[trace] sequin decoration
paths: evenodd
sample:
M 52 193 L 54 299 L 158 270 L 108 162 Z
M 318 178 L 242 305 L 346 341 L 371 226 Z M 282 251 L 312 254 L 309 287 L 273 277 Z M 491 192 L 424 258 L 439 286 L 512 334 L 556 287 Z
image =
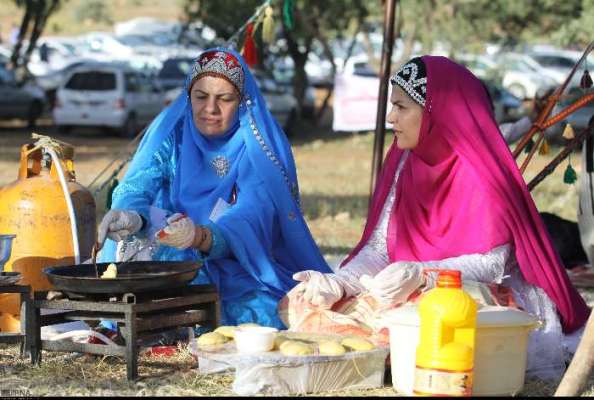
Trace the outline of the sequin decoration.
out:
M 397 85 L 403 89 L 411 98 L 419 104 L 424 107 L 425 103 L 427 78 L 423 70 L 419 66 L 415 61 L 411 61 L 400 68 L 398 72 L 391 77 L 390 81 L 393 85 Z M 419 59 L 414 59 L 421 63 L 423 62 Z
M 190 81 L 192 81 L 199 76 L 203 74 L 214 74 L 224 77 L 230 81 L 237 89 L 241 93 L 243 92 L 244 80 L 244 74 L 240 63 L 232 54 L 221 51 L 210 51 L 202 54 L 198 60 L 194 63 L 190 77 Z
M 272 150 L 268 146 L 265 142 L 257 127 L 252 115 L 250 113 L 250 127 L 256 139 L 260 145 L 262 149 L 268 158 L 272 161 L 274 165 L 278 167 L 289 190 L 292 196 L 296 202 L 298 207 L 301 208 L 300 201 L 297 184 L 295 182 L 291 182 L 285 169 Z M 248 107 L 251 106 L 251 100 L 246 99 L 246 103 Z
M 230 166 L 229 162 L 227 158 L 219 155 L 213 159 L 212 158 L 211 163 L 210 163 L 218 177 L 224 177 L 229 171 Z

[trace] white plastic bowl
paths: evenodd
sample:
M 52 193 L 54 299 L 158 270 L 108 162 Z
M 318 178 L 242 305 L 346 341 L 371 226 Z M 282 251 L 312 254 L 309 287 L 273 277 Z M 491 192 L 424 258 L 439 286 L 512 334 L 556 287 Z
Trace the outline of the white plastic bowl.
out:
M 234 334 L 234 338 L 238 352 L 241 353 L 253 353 L 266 352 L 272 350 L 274 346 L 274 342 L 278 329 L 270 327 L 239 327 Z

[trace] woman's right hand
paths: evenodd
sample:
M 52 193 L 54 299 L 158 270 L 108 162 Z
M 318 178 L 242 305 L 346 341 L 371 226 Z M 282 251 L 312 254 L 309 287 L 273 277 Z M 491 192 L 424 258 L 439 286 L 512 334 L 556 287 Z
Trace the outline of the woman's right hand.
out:
M 114 210 L 109 211 L 104 217 L 101 222 L 98 229 L 98 243 L 103 244 L 107 236 L 108 237 L 116 242 L 123 240 L 130 235 L 134 234 L 142 228 L 143 222 L 141 217 L 137 212 L 130 210 Z
M 344 296 L 344 289 L 340 278 L 336 274 L 328 273 L 325 274 L 314 270 L 306 270 L 294 274 L 293 279 L 300 282 L 292 291 L 294 294 L 301 295 L 305 301 L 316 307 L 323 309 L 329 309 Z

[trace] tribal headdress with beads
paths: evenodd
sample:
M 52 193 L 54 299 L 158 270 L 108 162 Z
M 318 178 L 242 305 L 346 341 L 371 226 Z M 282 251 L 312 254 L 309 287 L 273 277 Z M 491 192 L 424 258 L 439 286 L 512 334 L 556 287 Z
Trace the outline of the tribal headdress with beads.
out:
M 397 85 L 403 89 L 414 101 L 424 107 L 425 106 L 427 79 L 426 69 L 422 59 L 418 57 L 412 59 L 404 65 L 391 77 L 390 81 L 393 85 Z
M 243 93 L 244 79 L 244 73 L 238 60 L 230 53 L 222 51 L 212 51 L 204 53 L 197 59 L 192 68 L 188 90 L 192 87 L 193 83 L 200 77 L 206 75 L 220 77 L 230 82 L 237 90 L 240 94 Z

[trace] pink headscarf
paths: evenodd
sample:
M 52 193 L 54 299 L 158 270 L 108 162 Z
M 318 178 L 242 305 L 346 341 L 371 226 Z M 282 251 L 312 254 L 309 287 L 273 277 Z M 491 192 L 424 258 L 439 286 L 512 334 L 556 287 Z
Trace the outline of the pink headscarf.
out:
M 392 209 L 388 226 L 387 251 L 391 261 L 430 261 L 476 253 L 485 253 L 497 246 L 512 242 L 522 274 L 526 281 L 543 289 L 556 305 L 561 318 L 564 332 L 569 333 L 581 327 L 588 318 L 589 309 L 569 280 L 509 149 L 499 131 L 491 110 L 490 101 L 481 83 L 470 71 L 444 57 L 424 56 L 422 60 L 427 70 L 427 93 L 418 146 L 410 152 L 399 177 L 396 190 L 396 200 Z M 348 263 L 367 242 L 378 222 L 403 152 L 394 141 L 387 155 L 379 183 L 373 196 L 372 205 L 362 239 L 342 265 Z

